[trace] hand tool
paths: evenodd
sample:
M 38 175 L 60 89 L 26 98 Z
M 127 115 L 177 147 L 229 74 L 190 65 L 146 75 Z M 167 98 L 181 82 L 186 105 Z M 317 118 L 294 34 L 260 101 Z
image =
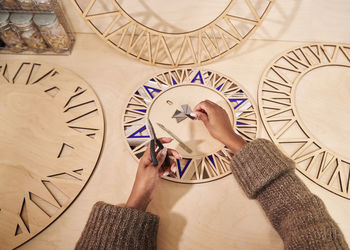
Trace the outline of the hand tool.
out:
M 162 150 L 164 147 L 162 143 L 157 139 L 153 126 L 150 120 L 147 117 L 147 122 L 150 133 L 151 140 L 150 143 L 150 152 L 152 161 L 154 166 L 158 166 L 158 163 L 156 151 L 156 145 L 158 146 L 159 150 Z M 170 166 L 170 159 L 168 154 L 167 152 L 166 157 L 164 162 L 165 166 Z

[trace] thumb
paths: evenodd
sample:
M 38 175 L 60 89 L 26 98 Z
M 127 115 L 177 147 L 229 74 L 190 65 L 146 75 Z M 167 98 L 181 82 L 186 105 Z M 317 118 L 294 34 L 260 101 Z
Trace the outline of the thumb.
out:
M 163 149 L 158 152 L 157 157 L 158 163 L 157 167 L 158 167 L 162 166 L 166 157 L 167 152 L 167 148 L 165 146 Z

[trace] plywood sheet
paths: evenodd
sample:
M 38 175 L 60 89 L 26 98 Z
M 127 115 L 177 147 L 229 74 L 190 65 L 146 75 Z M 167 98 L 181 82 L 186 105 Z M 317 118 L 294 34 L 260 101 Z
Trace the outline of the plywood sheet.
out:
M 87 80 L 98 95 L 103 106 L 106 119 L 106 133 L 104 147 L 99 164 L 83 191 L 62 216 L 40 234 L 18 249 L 69 249 L 74 246 L 79 237 L 94 203 L 100 200 L 114 204 L 124 204 L 130 193 L 137 169 L 137 163 L 126 145 L 122 123 L 125 106 L 137 88 L 148 79 L 164 72 L 164 69 L 143 64 L 121 55 L 94 34 L 78 34 L 75 49 L 70 57 L 53 57 L 3 55 L 3 59 L 42 60 L 69 68 Z M 161 180 L 158 191 L 147 210 L 161 217 L 158 234 L 158 249 L 283 249 L 283 243 L 257 202 L 248 199 L 233 177 L 229 175 L 216 181 L 193 185 L 175 183 L 165 180 Z M 261 75 L 273 58 L 283 51 L 288 51 L 303 44 L 299 42 L 279 42 L 248 40 L 245 44 L 224 59 L 211 64 L 209 68 L 221 73 L 241 84 L 249 95 L 257 102 L 257 90 Z M 308 187 L 323 200 L 328 210 L 343 232 L 348 241 L 350 238 L 350 225 L 347 219 L 350 215 L 350 204 L 348 200 L 329 192 L 300 174 L 300 176 Z M 268 138 L 264 128 L 261 128 L 261 137 Z
M 82 189 L 88 180 L 98 160 L 102 146 L 104 131 L 104 122 L 102 109 L 95 94 L 88 84 L 75 74 L 61 67 L 45 63 L 26 61 L 14 61 L 12 62 L 0 62 L 0 198 L 0 235 L 1 249 L 9 249 L 20 245 L 34 236 L 44 229 L 66 210 Z
M 141 15 L 142 9 L 138 10 L 141 6 L 147 6 L 146 2 L 140 5 L 130 3 L 123 7 L 117 0 L 72 0 L 82 17 L 99 36 L 107 43 L 119 51 L 142 62 L 160 66 L 173 67 L 195 65 L 200 65 L 217 59 L 238 46 L 250 36 L 261 23 L 272 6 L 274 0 L 233 0 L 223 5 L 225 7 L 210 19 L 210 13 L 216 12 L 209 8 L 204 9 L 206 14 L 200 12 L 197 18 L 190 19 L 194 12 L 205 4 L 198 0 L 197 5 L 180 0 L 176 4 L 177 8 L 168 8 L 169 14 L 163 13 L 170 4 L 164 4 L 165 1 L 153 2 L 153 6 L 161 12 L 150 17 L 151 7 L 146 8 L 145 16 Z M 205 19 L 204 24 L 191 25 L 184 29 L 185 24 Z M 172 26 L 163 19 L 169 17 L 173 12 Z M 125 10 L 126 6 L 134 10 L 134 15 L 129 13 Z M 152 22 L 152 18 L 156 17 L 156 23 Z M 185 6 L 185 11 L 180 10 Z M 190 13 L 186 11 L 193 9 Z
M 263 122 L 271 139 L 283 149 L 297 164 L 299 171 L 315 182 L 328 190 L 346 198 L 350 199 L 349 191 L 350 171 L 350 153 L 347 146 L 349 142 L 347 136 L 350 132 L 349 127 L 350 118 L 348 108 L 350 104 L 348 97 L 350 91 L 348 74 L 340 73 L 332 78 L 328 75 L 335 71 L 330 69 L 341 67 L 350 72 L 350 45 L 324 43 L 303 45 L 285 52 L 277 57 L 267 68 L 262 77 L 259 88 L 259 106 Z M 299 105 L 297 104 L 296 91 L 304 84 L 313 84 L 315 89 L 302 97 L 298 99 Z M 309 122 L 305 123 L 301 115 L 312 103 L 312 112 L 304 116 Z M 313 73 L 321 75 L 305 82 L 303 78 L 307 78 Z M 332 144 L 328 143 L 333 139 L 331 135 L 340 135 Z M 322 91 L 323 95 L 316 99 L 318 93 Z M 338 115 L 342 117 L 336 122 Z M 336 145 L 344 145 L 337 149 Z

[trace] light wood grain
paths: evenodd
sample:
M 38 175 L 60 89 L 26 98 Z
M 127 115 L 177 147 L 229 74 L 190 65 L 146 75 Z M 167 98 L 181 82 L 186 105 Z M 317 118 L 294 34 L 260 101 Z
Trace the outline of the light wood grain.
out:
M 175 139 L 167 146 L 176 149 L 184 159 L 176 161 L 177 167 L 176 177 L 162 177 L 168 180 L 184 183 L 199 183 L 211 181 L 221 178 L 231 173 L 230 165 L 233 154 L 218 141 L 212 138 L 202 122 L 189 118 L 179 123 L 172 117 L 176 110 L 182 110 L 181 105 L 186 104 L 193 108 L 202 101 L 207 99 L 216 103 L 226 110 L 229 116 L 233 129 L 247 141 L 257 138 L 259 131 L 256 109 L 251 98 L 238 83 L 220 73 L 205 69 L 175 69 L 152 76 L 136 89 L 126 106 L 123 118 L 123 123 L 125 138 L 132 153 L 137 160 L 142 156 L 147 147 L 150 137 L 145 118 L 151 119 L 158 137 L 170 137 Z
M 308 128 L 299 114 L 299 109 L 303 110 L 303 104 L 306 105 L 309 97 L 313 103 L 320 102 L 326 98 L 328 105 L 319 104 L 313 107 L 320 110 L 324 114 L 336 112 L 338 116 L 344 113 L 341 123 L 331 119 L 331 114 L 323 124 L 323 133 L 328 133 L 328 129 L 336 134 L 349 132 L 348 123 L 350 121 L 347 112 L 350 102 L 342 95 L 337 107 L 331 97 L 339 97 L 333 92 L 340 91 L 346 95 L 349 91 L 348 79 L 344 79 L 343 73 L 334 77 L 334 82 L 328 82 L 324 91 L 325 97 L 313 100 L 312 96 L 299 99 L 299 104 L 297 109 L 295 93 L 303 78 L 311 72 L 318 72 L 320 67 L 325 68 L 344 67 L 350 70 L 350 45 L 321 44 L 307 44 L 285 52 L 276 58 L 268 67 L 262 77 L 259 88 L 259 108 L 265 126 L 270 137 L 277 144 L 297 163 L 299 171 L 321 186 L 332 192 L 349 199 L 350 161 L 348 151 L 343 155 L 329 148 L 325 144 L 327 137 L 321 143 L 313 132 Z M 320 114 L 316 111 L 312 117 L 313 125 L 313 131 L 322 131 L 322 125 L 316 125 L 319 121 Z M 344 136 L 336 143 L 347 148 L 348 142 Z M 327 70 L 320 74 L 321 79 L 325 79 Z M 314 85 L 316 93 L 320 90 L 319 85 Z
M 250 38 L 254 39 L 280 41 L 289 41 L 312 42 L 318 41 L 329 42 L 337 42 L 350 43 L 350 38 L 347 31 L 347 25 L 349 18 L 350 5 L 348 0 L 335 0 L 333 1 L 319 0 L 317 6 L 313 0 L 277 0 L 274 4 L 270 11 L 260 26 Z M 172 4 L 163 5 L 166 1 L 155 2 L 159 8 L 152 9 L 153 4 L 149 1 L 118 1 L 123 8 L 141 22 L 147 21 L 161 28 L 174 28 L 181 29 L 180 25 L 173 26 L 176 21 L 182 21 L 181 26 L 189 28 L 186 24 L 186 20 L 191 20 L 197 27 L 202 24 L 208 23 L 210 18 L 214 17 L 213 13 L 223 8 L 223 1 L 208 1 L 202 0 L 203 5 L 199 6 L 197 1 L 187 1 L 186 4 L 177 6 L 181 11 L 181 17 L 186 16 L 188 17 L 178 20 L 180 15 L 174 15 L 171 11 Z M 63 0 L 65 12 L 71 20 L 74 31 L 80 33 L 94 33 L 79 15 L 75 8 L 71 7 L 71 0 Z M 164 16 L 160 13 L 171 14 L 169 19 L 168 15 Z M 204 21 L 202 17 L 207 17 Z
M 78 34 L 76 45 L 71 56 L 67 57 L 22 56 L 2 55 L 1 59 L 32 60 L 40 60 L 56 64 L 71 69 L 88 81 L 100 98 L 106 114 L 106 142 L 100 162 L 87 186 L 72 205 L 58 219 L 39 235 L 18 249 L 72 249 L 82 230 L 94 202 L 101 200 L 115 204 L 120 204 L 126 201 L 130 192 L 136 171 L 137 164 L 124 143 L 123 129 L 121 120 L 125 109 L 125 105 L 138 86 L 150 77 L 163 71 L 158 68 L 139 63 L 111 48 L 98 37 L 93 32 L 72 6 L 70 0 L 63 0 L 65 9 L 76 32 L 89 34 Z M 161 217 L 158 237 L 158 249 L 283 249 L 282 241 L 274 230 L 257 203 L 246 198 L 238 184 L 230 175 L 217 181 L 200 185 L 181 185 L 167 181 L 161 181 L 157 194 L 148 209 Z M 207 67 L 224 74 L 242 84 L 247 92 L 255 99 L 261 75 L 272 59 L 280 53 L 308 42 L 320 41 L 342 43 L 350 43 L 350 38 L 348 30 L 350 1 L 346 0 L 326 1 L 300 0 L 277 0 L 262 23 L 248 42 Z M 340 227 L 350 244 L 350 226 L 348 222 L 350 207 L 349 201 L 332 193 L 311 181 L 303 175 L 299 175 L 307 186 L 324 201 L 329 212 Z M 260 136 L 268 138 L 267 134 L 263 128 Z M 349 124 L 346 120 L 339 116 L 343 124 Z M 315 122 L 320 118 L 314 114 Z M 186 11 L 191 16 L 191 8 Z M 321 80 L 322 74 L 315 78 Z M 338 147 L 346 144 L 339 142 Z M 139 4 L 138 0 L 132 3 Z M 317 136 L 317 131 L 312 131 Z
M 74 4 L 84 20 L 88 23 L 95 33 L 101 37 L 104 41 L 119 51 L 129 56 L 142 62 L 160 66 L 173 67 L 196 65 L 201 65 L 217 59 L 239 45 L 249 37 L 261 23 L 272 6 L 274 0 L 260 0 L 256 1 L 246 0 L 240 0 L 230 1 L 224 9 L 213 20 L 201 27 L 194 26 L 188 31 L 183 31 L 179 32 L 178 29 L 169 32 L 167 28 L 164 29 L 158 25 L 155 26 L 148 24 L 149 16 L 138 20 L 124 10 L 118 2 L 114 0 L 72 0 L 73 5 Z M 165 24 L 161 19 L 160 23 Z M 175 15 L 178 19 L 180 15 Z
M 123 133 L 122 120 L 126 105 L 134 92 L 145 80 L 165 71 L 158 68 L 143 64 L 124 56 L 111 48 L 94 34 L 78 34 L 76 46 L 70 57 L 52 57 L 4 55 L 4 59 L 41 60 L 63 66 L 72 70 L 88 81 L 98 95 L 103 106 L 106 119 L 106 133 L 104 147 L 99 164 L 89 182 L 76 200 L 59 218 L 40 234 L 18 249 L 72 249 L 78 239 L 87 219 L 92 206 L 95 202 L 101 200 L 114 204 L 124 204 L 130 193 L 138 165 L 126 145 Z M 228 176 L 212 182 L 192 185 L 174 183 L 162 179 L 155 198 L 147 210 L 160 216 L 160 226 L 158 234 L 158 249 L 283 249 L 283 243 L 271 225 L 257 202 L 248 200 L 233 177 Z M 241 84 L 250 96 L 257 102 L 256 95 L 261 75 L 275 55 L 301 45 L 300 42 L 279 42 L 248 40 L 245 45 L 240 47 L 230 55 L 210 65 L 214 71 L 223 73 Z M 323 200 L 330 213 L 342 230 L 349 243 L 350 237 L 350 226 L 347 219 L 350 215 L 350 205 L 348 200 L 329 192 L 300 174 L 300 176 L 308 187 Z M 263 128 L 260 136 L 269 138 Z
M 0 195 L 1 199 L 0 208 L 0 240 L 2 249 L 8 249 L 18 246 L 33 237 L 55 220 L 70 204 L 77 196 L 89 178 L 99 157 L 103 139 L 104 127 L 103 113 L 98 100 L 94 93 L 86 83 L 76 75 L 61 67 L 39 62 L 21 61 L 0 62 L 0 160 Z

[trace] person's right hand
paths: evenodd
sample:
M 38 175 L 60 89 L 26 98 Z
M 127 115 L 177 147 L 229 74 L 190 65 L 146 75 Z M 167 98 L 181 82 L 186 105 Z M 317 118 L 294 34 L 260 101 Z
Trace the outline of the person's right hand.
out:
M 150 151 L 150 143 L 140 160 L 133 187 L 130 195 L 126 204 L 126 207 L 140 210 L 145 211 L 149 203 L 153 198 L 161 177 L 163 175 L 170 174 L 170 171 L 176 172 L 176 164 L 174 160 L 170 159 L 170 166 L 163 165 L 167 154 L 176 158 L 177 159 L 181 159 L 181 155 L 176 151 L 177 150 L 164 148 L 157 153 L 158 166 L 154 166 L 151 158 Z M 172 142 L 172 138 L 163 137 L 162 138 L 158 138 L 160 142 L 164 144 Z
M 232 126 L 228 115 L 224 109 L 218 105 L 208 100 L 205 100 L 198 104 L 194 109 L 191 115 L 202 121 L 210 133 L 213 137 L 221 142 L 229 148 L 232 152 L 237 153 L 245 144 L 245 142 L 242 137 L 241 137 L 235 133 Z

